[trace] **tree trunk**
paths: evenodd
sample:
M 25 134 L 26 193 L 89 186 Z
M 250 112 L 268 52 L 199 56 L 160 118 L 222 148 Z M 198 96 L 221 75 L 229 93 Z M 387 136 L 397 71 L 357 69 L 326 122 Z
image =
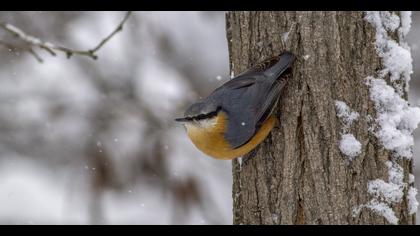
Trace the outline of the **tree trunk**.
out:
M 233 160 L 233 224 L 386 224 L 390 223 L 383 215 L 366 206 L 373 197 L 368 192 L 368 182 L 377 179 L 388 181 L 388 169 L 387 162 L 393 158 L 391 152 L 385 149 L 370 130 L 376 112 L 365 78 L 374 74 L 383 67 L 375 47 L 375 28 L 365 20 L 363 12 L 315 12 L 229 12 L 226 16 L 226 25 L 229 48 L 231 71 L 237 74 L 255 63 L 286 50 L 294 53 L 297 57 L 293 67 L 293 74 L 282 95 L 276 113 L 280 123 L 262 144 L 242 159 Z M 361 144 L 361 153 L 351 161 L 339 150 L 339 142 L 343 129 L 343 123 L 337 115 L 335 105 L 336 100 L 343 101 L 354 111 L 359 113 L 359 119 L 348 128 L 348 132 L 354 135 Z M 408 213 L 407 189 L 404 189 L 404 196 L 400 202 L 389 204 L 401 224 L 415 224 L 415 215 Z M 408 184 L 409 175 L 412 171 L 412 161 L 404 157 L 395 161 L 403 168 L 404 182 Z

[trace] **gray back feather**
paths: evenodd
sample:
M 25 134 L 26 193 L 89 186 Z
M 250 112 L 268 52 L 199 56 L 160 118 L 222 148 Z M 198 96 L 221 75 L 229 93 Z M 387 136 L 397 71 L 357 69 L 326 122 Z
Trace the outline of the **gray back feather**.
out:
M 223 111 L 227 113 L 228 121 L 227 130 L 225 134 L 225 138 L 233 148 L 237 148 L 245 144 L 251 139 L 271 113 L 287 81 L 286 77 L 280 75 L 290 66 L 295 57 L 289 53 L 285 53 L 280 56 L 276 63 L 262 71 L 255 70 L 251 69 L 226 83 L 217 89 L 209 96 Z

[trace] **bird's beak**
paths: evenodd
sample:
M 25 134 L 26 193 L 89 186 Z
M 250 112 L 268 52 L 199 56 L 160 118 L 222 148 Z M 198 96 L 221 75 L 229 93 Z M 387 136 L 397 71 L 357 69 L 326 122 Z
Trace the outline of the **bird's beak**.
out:
M 184 117 L 180 118 L 175 118 L 174 120 L 178 122 L 185 122 L 189 121 L 189 119 Z

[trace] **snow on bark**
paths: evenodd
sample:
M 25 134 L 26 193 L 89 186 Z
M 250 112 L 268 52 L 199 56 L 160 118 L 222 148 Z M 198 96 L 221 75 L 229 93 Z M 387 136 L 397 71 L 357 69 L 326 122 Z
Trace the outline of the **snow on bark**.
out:
M 407 101 L 398 94 L 393 87 L 387 85 L 386 81 L 382 79 L 378 79 L 370 77 L 367 82 L 370 86 L 370 99 L 374 102 L 377 113 L 376 121 L 379 127 L 379 128 L 375 133 L 376 136 L 381 142 L 386 149 L 393 151 L 396 156 L 400 157 L 411 158 L 412 156 L 412 148 L 414 144 L 413 132 L 417 127 L 417 126 L 420 121 L 420 108 L 410 106 Z
M 412 158 L 412 147 L 414 143 L 412 134 L 420 121 L 420 108 L 416 107 L 411 107 L 406 100 L 401 97 L 402 91 L 397 91 L 385 82 L 384 77 L 389 73 L 391 82 L 403 79 L 407 90 L 412 70 L 412 60 L 410 50 L 408 46 L 404 41 L 404 37 L 409 31 L 411 24 L 411 12 L 401 12 L 401 17 L 389 12 L 366 12 L 365 20 L 372 24 L 376 31 L 376 47 L 379 57 L 381 58 L 384 69 L 378 73 L 378 78 L 370 77 L 367 78 L 367 83 L 370 87 L 370 98 L 374 102 L 378 115 L 376 119 L 380 129 L 375 133 L 386 149 L 393 151 L 397 157 Z M 399 31 L 400 42 L 395 41 L 389 34 L 397 30 Z
M 335 102 L 335 106 L 337 111 L 337 115 L 346 125 L 350 126 L 359 116 L 360 115 L 356 112 L 350 110 L 350 109 L 345 102 L 336 100 Z
M 410 50 L 409 46 L 408 45 L 404 40 L 404 39 L 408 33 L 411 27 L 411 22 L 412 24 L 411 17 L 411 11 L 401 11 L 400 14 L 401 22 L 401 26 L 398 31 L 399 35 L 400 44 L 403 44 L 401 45 L 409 50 Z
M 382 216 L 390 223 L 395 225 L 398 224 L 399 219 L 395 216 L 395 212 L 392 209 L 388 204 L 382 202 L 378 202 L 376 199 L 372 199 L 371 201 L 366 204 L 361 205 L 361 206 L 354 211 L 354 214 L 358 214 L 363 207 L 367 208 L 378 214 Z
M 413 184 L 415 180 L 415 176 L 413 174 L 409 174 L 409 184 Z
M 376 46 L 377 52 L 382 61 L 384 68 L 380 73 L 382 77 L 389 74 L 391 82 L 393 82 L 402 79 L 405 81 L 406 89 L 406 93 L 408 90 L 408 83 L 410 79 L 410 75 L 412 72 L 412 59 L 410 49 L 406 43 L 404 43 L 403 37 L 408 33 L 411 23 L 411 13 L 404 12 L 403 14 L 402 21 L 396 14 L 388 12 L 366 12 L 365 20 L 366 20 L 373 25 L 376 31 Z M 400 43 L 395 40 L 388 34 L 396 31 L 398 29 L 399 32 Z M 402 94 L 401 89 L 398 93 Z
M 339 147 L 341 152 L 347 156 L 351 160 L 352 160 L 361 153 L 361 143 L 352 135 L 354 134 L 343 134 L 341 137 L 340 143 Z
M 404 189 L 406 185 L 403 181 L 403 168 L 399 165 L 390 161 L 387 161 L 386 164 L 388 168 L 388 183 L 380 179 L 373 180 L 368 183 L 368 193 L 375 197 L 378 201 L 382 201 L 388 203 L 397 203 L 401 201 L 404 195 Z
M 418 202 L 416 198 L 417 193 L 417 189 L 414 187 L 410 187 L 408 191 L 408 197 L 407 195 L 408 201 L 408 206 L 409 214 L 415 214 L 417 211 L 419 203 Z
M 397 14 L 389 12 L 366 12 L 365 20 L 371 24 L 376 30 L 376 39 L 375 44 L 378 55 L 381 59 L 383 69 L 379 71 L 376 77 L 370 76 L 367 79 L 367 84 L 370 89 L 370 99 L 374 102 L 377 115 L 375 121 L 374 134 L 385 148 L 392 152 L 392 160 L 385 163 L 388 168 L 388 183 L 381 179 L 372 180 L 368 182 L 368 192 L 373 198 L 367 203 L 359 206 L 356 211 L 360 211 L 361 208 L 365 207 L 383 216 L 392 224 L 397 224 L 398 220 L 391 206 L 392 203 L 397 203 L 401 202 L 404 196 L 404 190 L 408 188 L 408 184 L 404 182 L 404 177 L 403 169 L 397 162 L 397 158 L 404 158 L 411 159 L 413 154 L 412 150 L 414 143 L 413 133 L 420 121 L 420 108 L 410 106 L 408 102 L 403 98 L 404 93 L 408 93 L 408 86 L 412 69 L 412 60 L 409 46 L 405 41 L 405 37 L 409 31 L 411 24 L 411 12 L 401 12 L 399 17 Z M 409 213 L 413 214 L 417 209 L 418 204 L 415 197 L 417 190 L 411 186 L 406 197 L 409 203 Z M 390 35 L 395 31 L 398 35 L 398 42 Z M 385 79 L 388 75 L 392 86 L 388 85 Z M 410 175 L 409 184 L 415 181 Z M 404 89 L 401 88 L 401 84 L 405 85 Z
M 349 133 L 350 127 L 354 121 L 358 119 L 359 113 L 352 111 L 345 102 L 336 100 L 335 105 L 337 112 L 337 117 L 339 117 L 343 124 L 341 138 L 339 144 L 339 148 L 341 152 L 351 161 L 357 156 L 361 153 L 361 144 L 354 136 L 354 135 Z
M 391 204 L 401 202 L 404 195 L 404 189 L 406 185 L 403 181 L 403 168 L 396 163 L 387 160 L 386 164 L 388 168 L 388 182 L 383 181 L 385 180 L 379 179 L 373 180 L 368 182 L 368 193 L 373 197 L 370 201 L 355 208 L 353 214 L 354 216 L 358 214 L 362 208 L 367 208 L 380 215 L 384 217 L 389 223 L 394 224 L 398 224 L 398 219 L 395 215 L 395 213 L 391 207 Z

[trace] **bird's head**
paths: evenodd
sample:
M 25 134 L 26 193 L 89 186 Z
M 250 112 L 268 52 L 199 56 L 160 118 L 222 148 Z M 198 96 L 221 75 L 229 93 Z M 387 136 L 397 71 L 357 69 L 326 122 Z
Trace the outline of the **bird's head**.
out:
M 184 114 L 184 117 L 174 119 L 178 122 L 183 122 L 189 124 L 193 124 L 198 125 L 202 123 L 212 119 L 216 117 L 219 110 L 220 110 L 218 106 L 213 102 L 208 100 L 201 100 L 189 106 L 186 110 Z

